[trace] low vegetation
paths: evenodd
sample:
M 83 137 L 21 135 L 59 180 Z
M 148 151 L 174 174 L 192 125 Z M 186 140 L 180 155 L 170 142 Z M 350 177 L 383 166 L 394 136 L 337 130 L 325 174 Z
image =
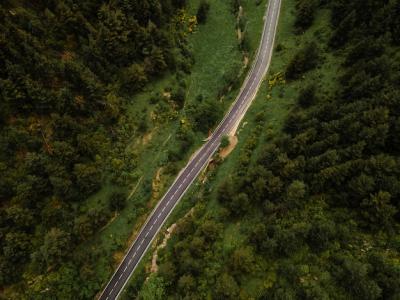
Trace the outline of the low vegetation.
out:
M 0 279 L 3 297 L 13 299 L 92 298 L 108 279 L 129 242 L 129 237 L 136 231 L 191 153 L 220 118 L 236 94 L 234 83 L 245 73 L 242 67 L 243 54 L 235 33 L 236 16 L 229 12 L 229 3 L 171 0 L 160 3 L 156 1 L 72 2 L 15 1 L 11 0 L 0 4 L 0 26 L 5 36 L 1 39 L 0 146 L 2 150 L 0 156 L 0 196 L 2 203 L 0 223 Z
M 91 1 L 76 3 L 68 1 L 3 1 L 0 5 L 1 22 L 0 77 L 1 92 L 0 105 L 0 185 L 1 215 L 0 286 L 16 284 L 9 297 L 16 299 L 26 293 L 31 298 L 64 297 L 72 293 L 79 298 L 91 297 L 99 285 L 90 286 L 79 283 L 92 281 L 96 274 L 91 268 L 92 261 L 102 254 L 100 248 L 90 253 L 76 250 L 112 220 L 115 212 L 123 210 L 126 205 L 128 176 L 126 170 L 134 170 L 137 163 L 132 157 L 125 156 L 126 145 L 133 132 L 138 136 L 143 135 L 149 126 L 145 115 L 136 120 L 126 112 L 131 100 L 129 95 L 140 91 L 145 85 L 166 73 L 190 68 L 191 61 L 185 36 L 187 23 L 177 22 L 177 17 L 185 3 L 181 1 L 154 2 L 117 1 L 112 3 Z M 107 184 L 113 185 L 115 192 L 108 192 L 103 202 L 96 205 L 88 205 L 88 198 L 97 193 Z M 66 281 L 71 287 L 64 289 L 58 286 Z M 181 106 L 181 98 L 175 97 L 175 101 Z
M 242 67 L 254 54 L 259 41 L 265 1 L 255 0 L 212 1 L 204 0 L 128 1 L 25 1 L 7 0 L 0 3 L 0 171 L 0 272 L 1 298 L 14 299 L 92 299 L 109 278 L 126 247 L 130 236 L 135 233 L 190 154 L 215 125 L 235 97 L 248 67 Z M 400 158 L 400 17 L 400 0 L 284 0 L 270 74 L 238 132 L 239 142 L 230 155 L 213 166 L 191 190 L 192 201 L 182 201 L 183 208 L 194 205 L 193 211 L 179 223 L 166 246 L 158 251 L 158 272 L 147 274 L 144 259 L 123 297 L 145 299 L 337 299 L 398 299 L 400 295 Z M 179 205 L 172 220 L 186 213 Z
M 400 297 L 400 254 L 399 200 L 400 190 L 399 139 L 399 72 L 400 64 L 397 15 L 400 5 L 399 1 L 291 1 L 283 2 L 276 52 L 273 59 L 271 73 L 285 71 L 287 81 L 267 87 L 256 100 L 255 106 L 264 108 L 258 115 L 251 111 L 245 121 L 250 123 L 240 129 L 239 139 L 244 139 L 223 165 L 209 174 L 209 179 L 196 193 L 195 213 L 174 235 L 160 258 L 159 272 L 151 276 L 141 289 L 156 299 L 170 298 L 206 299 L 396 299 Z M 277 102 L 284 106 L 284 98 L 292 99 L 291 105 L 286 105 L 287 116 L 281 126 L 268 112 Z M 313 17 L 305 24 L 298 21 L 305 13 Z M 306 12 L 306 7 L 313 7 L 311 12 Z

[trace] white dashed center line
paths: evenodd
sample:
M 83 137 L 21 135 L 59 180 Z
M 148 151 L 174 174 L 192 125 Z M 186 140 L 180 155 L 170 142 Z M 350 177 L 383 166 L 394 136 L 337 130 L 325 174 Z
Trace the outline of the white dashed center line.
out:
M 157 226 L 156 224 L 164 213 L 173 198 L 173 204 L 176 204 L 179 199 L 182 195 L 184 190 L 188 188 L 188 182 L 192 182 L 196 178 L 196 174 L 198 174 L 210 158 L 210 155 L 216 151 L 221 140 L 221 136 L 228 132 L 225 131 L 235 129 L 231 124 L 236 123 L 241 121 L 252 100 L 254 99 L 257 93 L 257 89 L 260 85 L 269 65 L 272 55 L 272 49 L 274 38 L 274 32 L 278 24 L 276 24 L 278 16 L 276 8 L 280 6 L 280 1 L 273 0 L 273 6 L 268 8 L 267 14 L 263 16 L 267 19 L 264 27 L 264 31 L 260 45 L 261 49 L 249 75 L 244 82 L 245 87 L 241 91 L 236 102 L 221 123 L 210 137 L 206 143 L 192 159 L 184 169 L 179 177 L 171 188 L 171 192 L 161 201 L 169 200 L 165 203 L 160 203 L 159 208 L 155 209 L 154 215 L 151 216 L 153 222 L 149 229 L 145 232 L 147 224 L 138 235 L 145 236 L 141 241 L 137 241 L 137 247 L 133 255 L 125 265 L 122 273 L 115 275 L 114 279 L 118 278 L 114 284 L 106 299 L 107 300 L 111 297 L 114 290 L 120 294 L 120 288 L 116 289 L 116 287 L 134 258 L 149 235 L 152 239 L 154 236 L 150 234 L 154 226 L 156 234 L 160 228 L 158 226 L 162 224 L 164 220 L 161 220 Z M 144 245 L 145 249 L 148 245 L 149 240 Z M 112 279 L 109 283 L 110 287 L 113 283 Z M 127 283 L 123 279 L 121 285 Z M 167 211 L 167 216 L 170 212 L 170 207 Z M 156 218 L 155 217 L 158 210 L 159 212 Z M 135 248 L 135 245 L 130 246 Z M 181 189 L 183 185 L 183 192 Z

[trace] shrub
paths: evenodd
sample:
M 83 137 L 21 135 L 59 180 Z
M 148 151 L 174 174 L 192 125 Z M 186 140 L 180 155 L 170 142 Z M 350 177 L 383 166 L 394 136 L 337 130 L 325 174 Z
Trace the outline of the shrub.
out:
M 296 13 L 295 27 L 297 32 L 302 32 L 306 30 L 311 26 L 313 22 L 315 17 L 315 13 L 317 6 L 314 0 L 301 0 L 297 2 L 296 8 L 297 12 Z
M 210 8 L 210 4 L 207 1 L 203 0 L 200 3 L 198 10 L 196 15 L 198 23 L 203 24 L 206 22 L 208 12 Z
M 286 71 L 286 75 L 287 79 L 291 80 L 295 80 L 299 78 L 303 74 L 311 70 L 317 66 L 320 58 L 318 46 L 315 42 L 312 42 L 307 45 L 296 54 L 291 61 L 287 67 Z
M 225 148 L 229 146 L 230 145 L 230 141 L 228 136 L 226 135 L 224 135 L 221 140 L 220 146 L 221 148 Z
M 316 89 L 315 85 L 312 84 L 301 90 L 297 100 L 297 102 L 301 107 L 306 108 L 307 108 L 314 104 L 316 99 L 316 94 L 315 96 Z
M 110 210 L 115 211 L 119 211 L 126 207 L 126 197 L 125 193 L 121 192 L 114 192 L 111 196 L 109 200 L 109 206 Z
M 181 108 L 184 106 L 185 98 L 185 90 L 181 87 L 179 87 L 176 91 L 172 93 L 171 97 L 172 99 L 180 109 Z

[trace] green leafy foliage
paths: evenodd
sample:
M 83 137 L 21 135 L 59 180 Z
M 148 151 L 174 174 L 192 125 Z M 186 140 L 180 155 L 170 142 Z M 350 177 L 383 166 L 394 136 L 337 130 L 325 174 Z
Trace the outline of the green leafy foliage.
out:
M 116 192 L 112 194 L 109 200 L 109 204 L 110 210 L 115 211 L 119 211 L 126 207 L 126 197 L 125 193 L 121 192 Z
M 217 121 L 221 117 L 222 113 L 221 107 L 216 105 L 214 101 L 209 99 L 205 99 L 198 104 L 194 104 L 188 107 L 188 112 L 191 119 L 194 125 L 194 129 L 207 133 L 211 128 Z
M 197 17 L 197 21 L 201 24 L 205 23 L 206 21 L 207 15 L 210 8 L 210 5 L 206 0 L 202 0 L 199 5 L 196 16 Z
M 160 277 L 155 276 L 151 276 L 147 282 L 145 284 L 139 295 L 138 299 L 145 300 L 159 300 L 164 299 L 165 294 L 164 287 L 164 282 L 162 278 Z
M 221 138 L 221 140 L 220 147 L 223 148 L 225 148 L 229 146 L 230 144 L 229 136 L 225 135 Z
M 286 77 L 291 80 L 288 84 L 286 96 L 297 99 L 282 127 L 282 132 L 275 133 L 272 138 L 263 139 L 263 115 L 256 117 L 257 125 L 238 149 L 235 165 L 220 175 L 217 170 L 209 176 L 210 180 L 199 193 L 206 208 L 196 204 L 197 213 L 186 220 L 172 239 L 161 259 L 165 268 L 160 274 L 167 280 L 166 297 L 174 298 L 229 299 L 397 299 L 400 295 L 399 276 L 400 272 L 399 255 L 400 170 L 399 125 L 400 104 L 399 77 L 400 60 L 397 37 L 392 36 L 393 28 L 387 24 L 397 23 L 398 1 L 331 1 L 288 1 L 288 9 L 297 5 L 293 26 L 312 31 L 305 33 L 304 44 L 287 64 Z M 215 238 L 207 239 L 199 228 L 211 220 L 220 228 Z M 324 87 L 322 78 L 331 72 L 335 74 L 332 84 Z M 326 20 L 316 30 L 312 22 L 321 22 L 320 17 L 332 14 L 331 24 Z M 305 14 L 311 18 L 301 25 L 298 21 Z M 312 7 L 312 11 L 306 11 L 305 7 Z
M 297 101 L 300 106 L 304 108 L 307 108 L 312 105 L 317 101 L 316 90 L 316 86 L 314 85 L 310 85 L 301 90 L 298 97 Z
M 317 0 L 312 1 L 308 0 L 298 0 L 296 4 L 296 10 L 297 10 L 295 23 L 296 31 L 299 32 L 303 32 L 309 28 L 312 24 L 314 20 L 315 16 L 315 12 L 317 7 Z
M 130 96 L 138 92 L 149 82 L 169 71 L 179 71 L 177 63 L 191 54 L 185 49 L 184 25 L 176 20 L 185 1 L 89 1 L 40 1 L 3 1 L 0 5 L 0 87 L 0 201 L 0 285 L 3 287 L 18 283 L 10 288 L 11 298 L 50 299 L 93 298 L 100 287 L 93 268 L 101 254 L 93 249 L 78 251 L 81 244 L 94 236 L 110 221 L 113 212 L 122 210 L 126 204 L 126 195 L 120 192 L 105 196 L 105 201 L 95 203 L 87 200 L 110 181 L 125 187 L 127 177 L 124 171 L 129 165 L 124 153 L 129 137 L 126 132 L 145 132 L 148 125 L 145 113 L 135 122 L 129 119 L 126 109 Z M 183 106 L 182 90 L 178 90 L 177 105 Z M 191 66 L 187 62 L 186 71 Z

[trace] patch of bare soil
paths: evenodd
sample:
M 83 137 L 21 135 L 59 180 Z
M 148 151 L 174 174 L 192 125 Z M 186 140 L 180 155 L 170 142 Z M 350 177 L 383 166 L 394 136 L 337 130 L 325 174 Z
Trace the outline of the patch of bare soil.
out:
M 161 188 L 162 188 L 161 183 L 161 173 L 163 169 L 163 167 L 160 167 L 156 172 L 155 176 L 152 182 L 152 200 L 157 199 L 158 199 Z M 150 202 L 152 202 L 151 200 Z
M 157 247 L 153 254 L 152 259 L 150 272 L 152 273 L 156 273 L 158 270 L 157 260 L 158 258 L 158 251 L 166 246 L 167 242 L 170 238 L 172 233 L 173 233 L 176 228 L 177 224 L 175 223 L 168 228 L 166 234 L 165 232 L 164 238 L 161 244 L 158 246 Z
M 192 215 L 194 211 L 194 208 L 193 208 L 188 212 L 180 219 L 175 223 L 174 223 L 167 229 L 162 242 L 161 244 L 157 246 L 153 253 L 151 265 L 150 270 L 151 273 L 156 273 L 158 270 L 157 260 L 158 258 L 158 251 L 166 246 L 168 241 L 173 233 L 179 225 L 180 222 L 187 218 L 187 217 Z
M 113 255 L 114 261 L 116 262 L 116 266 L 117 265 L 121 262 L 124 257 L 124 252 L 120 251 L 116 252 Z
M 171 92 L 163 92 L 162 96 L 167 99 L 170 100 L 171 98 Z
M 243 62 L 243 69 L 247 68 L 249 61 L 249 59 L 247 55 L 244 55 Z
M 240 28 L 238 28 L 237 31 L 237 38 L 240 42 L 242 39 L 242 33 Z
M 153 132 L 148 132 L 150 133 L 146 133 L 143 137 L 142 140 L 142 144 L 144 145 L 148 144 L 149 141 L 151 141 L 153 134 Z
M 222 159 L 226 158 L 233 150 L 236 146 L 238 142 L 237 136 L 235 135 L 231 136 L 229 136 L 229 142 L 230 142 L 228 146 L 220 150 L 219 155 Z
M 75 56 L 73 52 L 69 51 L 63 51 L 61 54 L 61 60 L 64 61 L 64 62 L 73 60 Z

